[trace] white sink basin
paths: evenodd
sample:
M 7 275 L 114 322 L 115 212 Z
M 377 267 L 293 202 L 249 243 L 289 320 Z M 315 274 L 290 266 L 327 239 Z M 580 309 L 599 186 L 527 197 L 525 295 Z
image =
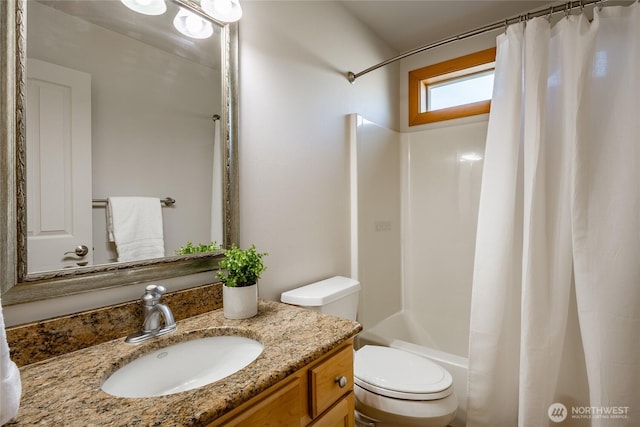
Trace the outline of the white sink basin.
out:
M 109 376 L 101 386 L 102 390 L 112 395 L 122 397 L 148 397 L 172 394 L 201 387 L 224 378 L 242 369 L 258 357 L 263 352 L 263 345 L 258 341 L 248 338 L 236 336 L 215 336 L 190 340 L 160 349 L 132 361 Z

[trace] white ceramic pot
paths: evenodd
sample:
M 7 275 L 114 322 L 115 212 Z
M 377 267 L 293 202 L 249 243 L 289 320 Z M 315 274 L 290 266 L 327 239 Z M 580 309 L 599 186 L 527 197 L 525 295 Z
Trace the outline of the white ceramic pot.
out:
M 224 317 L 230 319 L 241 319 L 253 317 L 257 314 L 257 299 L 258 295 L 257 290 L 257 284 L 241 287 L 229 287 L 223 284 L 223 309 Z

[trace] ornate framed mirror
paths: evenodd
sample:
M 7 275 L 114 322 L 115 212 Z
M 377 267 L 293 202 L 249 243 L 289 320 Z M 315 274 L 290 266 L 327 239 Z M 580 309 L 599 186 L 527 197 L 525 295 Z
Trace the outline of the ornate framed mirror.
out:
M 220 256 L 219 252 L 175 256 L 171 250 L 165 257 L 127 262 L 101 262 L 90 265 L 40 271 L 33 271 L 28 264 L 28 216 L 29 212 L 27 182 L 28 169 L 27 154 L 27 58 L 27 36 L 28 30 L 27 7 L 32 5 L 48 10 L 55 2 L 48 1 L 4 0 L 0 3 L 0 35 L 1 61 L 0 82 L 2 86 L 0 135 L 0 227 L 2 242 L 0 250 L 0 289 L 3 306 L 90 291 L 198 273 L 215 269 Z M 238 222 L 237 103 L 237 24 L 217 25 L 216 32 L 219 36 L 220 50 L 219 74 L 220 78 L 220 109 L 221 173 L 220 193 L 222 245 L 226 246 L 238 242 L 239 228 Z M 176 7 L 190 7 L 197 11 L 198 6 L 188 0 L 169 0 Z M 188 47 L 192 42 L 188 40 L 183 43 Z M 104 198 L 103 193 L 92 197 Z M 201 240 L 208 242 L 209 234 Z M 164 119 L 154 118 L 158 123 Z M 176 173 L 168 169 L 167 174 Z M 97 2 L 75 2 L 80 3 L 101 3 Z M 167 194 L 154 194 L 161 197 Z M 178 51 L 183 47 L 171 49 Z

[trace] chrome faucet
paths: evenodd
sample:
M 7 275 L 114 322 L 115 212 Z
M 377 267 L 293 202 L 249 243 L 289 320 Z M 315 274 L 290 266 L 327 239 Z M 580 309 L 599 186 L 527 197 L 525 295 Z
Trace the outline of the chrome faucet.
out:
M 162 295 L 166 292 L 166 288 L 162 286 L 152 285 L 148 285 L 145 290 L 145 294 L 141 298 L 143 306 L 143 323 L 142 330 L 129 336 L 124 340 L 128 343 L 139 343 L 154 337 L 160 336 L 171 332 L 176 329 L 176 323 L 172 312 L 168 306 L 159 302 Z

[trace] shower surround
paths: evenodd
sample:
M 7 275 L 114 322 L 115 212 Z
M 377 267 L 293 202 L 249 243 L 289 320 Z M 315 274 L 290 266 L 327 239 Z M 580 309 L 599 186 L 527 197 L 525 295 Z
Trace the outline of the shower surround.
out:
M 429 358 L 442 365 L 452 374 L 460 406 L 454 425 L 465 425 L 466 385 L 470 308 L 476 229 L 484 149 L 487 127 L 487 116 L 456 121 L 445 126 L 432 126 L 422 131 L 402 134 L 379 126 L 354 114 L 350 117 L 352 128 L 352 208 L 353 251 L 352 270 L 362 284 L 359 319 L 365 328 L 359 339 L 359 345 L 371 343 L 400 348 Z

